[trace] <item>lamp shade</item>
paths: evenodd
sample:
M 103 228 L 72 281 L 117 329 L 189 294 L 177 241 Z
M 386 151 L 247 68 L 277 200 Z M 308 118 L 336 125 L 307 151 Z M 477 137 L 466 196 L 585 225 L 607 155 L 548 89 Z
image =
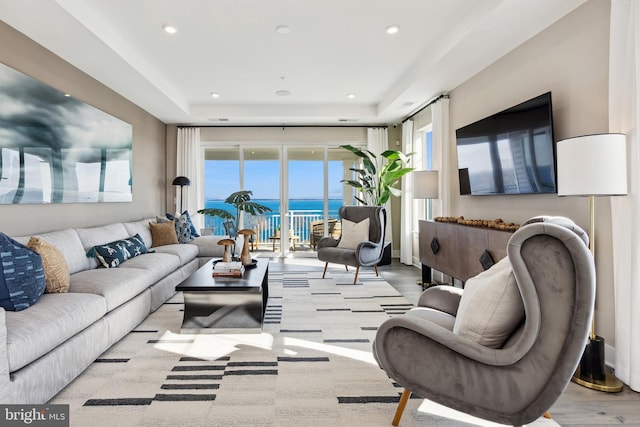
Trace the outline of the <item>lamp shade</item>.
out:
M 439 194 L 438 187 L 438 171 L 413 171 L 413 199 L 433 199 L 438 198 Z
M 190 186 L 190 179 L 184 176 L 179 176 L 173 179 L 172 185 L 181 186 Z
M 626 136 L 622 134 L 597 134 L 571 138 L 559 141 L 557 145 L 558 190 L 558 196 L 602 196 L 623 195 L 627 194 L 626 149 Z

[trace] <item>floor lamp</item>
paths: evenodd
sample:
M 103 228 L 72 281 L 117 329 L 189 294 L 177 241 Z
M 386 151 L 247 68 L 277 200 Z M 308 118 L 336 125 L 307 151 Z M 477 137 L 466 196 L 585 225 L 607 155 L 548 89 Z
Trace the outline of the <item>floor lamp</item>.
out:
M 413 178 L 413 199 L 437 199 L 439 196 L 439 182 L 438 171 L 430 171 L 423 170 L 419 171 L 415 171 L 411 174 Z M 422 280 L 418 282 L 418 283 L 423 289 L 431 284 L 431 268 L 422 264 Z
M 182 214 L 183 210 L 183 205 L 182 207 L 183 201 L 183 187 L 186 186 L 190 186 L 190 179 L 184 176 L 179 176 L 173 179 L 172 185 L 176 186 L 180 186 L 180 209 L 179 214 Z
M 589 196 L 590 217 L 589 236 L 591 252 L 595 259 L 595 196 L 606 196 L 623 195 L 627 194 L 626 151 L 626 136 L 622 134 L 596 134 L 565 139 L 557 143 L 558 189 L 558 196 Z M 614 376 L 605 371 L 604 339 L 595 333 L 595 321 L 592 320 L 590 336 L 578 368 L 573 378 L 574 382 L 592 389 L 608 392 L 617 392 L 622 390 L 622 382 Z

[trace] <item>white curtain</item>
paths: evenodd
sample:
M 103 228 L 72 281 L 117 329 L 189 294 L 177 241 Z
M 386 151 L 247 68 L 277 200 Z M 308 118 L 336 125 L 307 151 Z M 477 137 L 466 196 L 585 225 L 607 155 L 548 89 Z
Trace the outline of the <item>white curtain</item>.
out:
M 200 153 L 200 128 L 179 128 L 177 131 L 177 153 L 176 176 L 185 176 L 190 179 L 192 185 L 184 187 L 182 197 L 180 194 L 180 187 L 176 185 L 176 213 L 180 208 L 180 198 L 184 197 L 182 202 L 183 210 L 188 210 L 197 229 L 203 226 L 202 222 L 201 215 L 196 213 L 198 209 L 204 208 L 202 192 L 202 185 L 201 181 L 202 177 Z
M 412 230 L 414 221 L 413 218 L 413 182 L 412 173 L 405 175 L 402 179 L 401 214 L 400 251 L 400 262 L 409 265 L 413 265 L 413 235 Z M 402 128 L 403 152 L 408 153 L 414 152 L 413 120 L 406 120 L 403 124 Z
M 388 132 L 386 128 L 367 128 L 367 149 L 375 154 L 377 157 L 378 164 L 376 166 L 378 170 L 384 163 L 384 159 L 380 159 L 379 155 L 388 149 Z M 389 201 L 384 205 L 387 215 L 387 225 L 385 235 L 385 241 L 392 241 L 392 229 L 391 206 Z
M 629 193 L 625 197 L 611 197 L 613 246 L 615 302 L 615 375 L 636 391 L 640 391 L 640 308 L 640 265 L 638 261 L 640 257 L 640 204 L 640 142 L 639 138 L 640 118 L 640 3 L 635 0 L 613 0 L 611 6 L 610 42 L 609 103 L 609 122 L 610 132 L 619 132 L 627 135 L 627 150 Z
M 439 171 L 439 198 L 432 201 L 432 212 L 434 217 L 439 216 L 450 216 L 451 190 L 452 169 L 450 160 L 450 156 L 451 149 L 449 141 L 450 134 L 449 123 L 449 101 L 448 97 L 443 97 L 432 104 L 432 169 Z

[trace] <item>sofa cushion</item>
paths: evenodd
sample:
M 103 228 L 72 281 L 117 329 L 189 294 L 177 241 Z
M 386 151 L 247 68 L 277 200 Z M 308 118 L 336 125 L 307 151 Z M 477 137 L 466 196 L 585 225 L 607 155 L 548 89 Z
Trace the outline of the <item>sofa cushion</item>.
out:
M 152 244 L 152 237 L 149 225 L 149 222 L 154 221 L 154 219 L 144 219 L 139 221 L 133 222 L 123 223 L 127 231 L 129 236 L 132 236 L 138 234 L 143 240 L 147 248 L 150 248 Z
M 505 257 L 489 269 L 471 278 L 466 282 L 456 317 L 453 332 L 463 337 L 488 347 L 499 349 L 524 318 L 524 308 L 521 296 L 508 259 Z
M 188 213 L 184 213 L 178 217 L 177 217 L 167 212 L 166 216 L 169 220 L 173 220 L 179 244 L 180 243 L 189 243 L 193 238 L 191 231 L 190 221 L 188 219 Z
M 49 352 L 102 317 L 106 311 L 106 300 L 98 295 L 74 293 L 43 294 L 39 301 L 27 310 L 13 313 L 6 313 L 7 336 L 7 348 L 9 367 L 11 373 L 25 366 L 39 357 Z
M 184 215 L 189 225 L 191 235 L 193 238 L 198 237 L 200 237 L 200 234 L 198 233 L 196 228 L 192 220 L 188 211 L 185 211 L 181 214 Z
M 195 237 L 189 244 L 197 245 L 199 257 L 223 257 L 224 247 L 216 243 L 220 240 L 228 238 L 228 236 L 212 235 Z M 236 242 L 236 246 L 235 250 L 236 254 L 241 253 L 244 243 L 244 239 L 238 239 Z
M 41 258 L 38 253 L 0 232 L 0 304 L 5 310 L 14 311 L 24 310 L 34 304 L 45 291 L 45 275 Z
M 121 268 L 113 269 L 97 268 L 99 269 L 86 270 L 72 275 L 69 292 L 78 293 L 88 293 L 102 296 L 106 299 L 107 311 L 110 311 L 121 305 L 142 292 L 154 283 L 153 278 L 153 273 L 147 270 L 130 268 Z
M 348 249 L 356 249 L 359 244 L 366 241 L 369 241 L 370 218 L 366 218 L 358 223 L 345 219 L 342 219 L 342 234 L 337 248 Z
M 83 246 L 79 236 L 75 228 L 35 235 L 56 247 L 64 255 L 70 274 L 92 268 L 89 260 L 86 256 L 86 251 Z
M 147 248 L 144 242 L 140 236 L 137 234 L 126 239 L 119 240 L 101 245 L 94 246 L 87 254 L 89 256 L 95 256 L 103 267 L 108 268 L 116 268 L 128 259 L 147 253 Z
M 37 237 L 31 237 L 27 246 L 35 251 L 41 256 L 45 277 L 46 288 L 44 292 L 51 293 L 58 293 L 67 292 L 69 287 L 70 279 L 69 269 L 63 254 L 54 246 L 44 240 Z
M 92 257 L 86 257 L 86 253 L 92 248 L 97 245 L 100 245 L 117 240 L 124 239 L 130 236 L 122 223 L 115 223 L 97 227 L 85 228 L 78 228 L 76 231 L 84 248 L 85 256 L 89 261 L 90 268 L 97 268 L 99 264 L 97 259 Z
M 152 247 L 154 247 L 171 244 L 179 244 L 173 220 L 171 220 L 167 222 L 157 223 L 149 222 L 149 226 L 151 231 L 152 239 Z
M 167 245 L 161 246 L 154 248 L 156 253 L 162 253 L 171 254 L 179 257 L 180 261 L 180 265 L 184 265 L 199 256 L 199 250 L 198 246 L 191 244 L 181 244 L 175 245 Z
M 165 253 L 152 253 L 150 254 L 145 254 L 129 260 L 121 264 L 120 269 L 140 269 L 145 270 L 151 273 L 153 284 L 180 267 L 180 258 L 176 255 Z

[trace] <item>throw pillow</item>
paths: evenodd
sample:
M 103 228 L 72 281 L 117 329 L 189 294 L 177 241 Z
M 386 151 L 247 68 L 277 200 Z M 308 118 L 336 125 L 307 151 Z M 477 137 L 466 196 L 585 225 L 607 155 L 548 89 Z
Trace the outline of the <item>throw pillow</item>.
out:
M 68 291 L 70 284 L 70 273 L 68 265 L 62 253 L 58 248 L 44 240 L 34 236 L 30 238 L 26 246 L 39 254 L 41 258 L 45 276 L 45 293 L 64 293 Z
M 184 211 L 182 215 L 184 215 L 188 224 L 189 224 L 190 232 L 192 237 L 200 237 L 200 235 L 195 227 L 188 211 Z
M 152 236 L 152 247 L 154 247 L 172 244 L 178 244 L 178 240 L 174 224 L 174 221 L 170 220 L 168 222 L 160 223 L 149 223 L 150 228 Z
M 453 332 L 463 337 L 488 347 L 495 348 L 500 348 L 524 318 L 524 308 L 521 296 L 508 259 L 505 257 L 489 269 L 471 278 L 466 282 L 456 317 Z
M 167 213 L 167 218 L 174 221 L 174 223 L 179 244 L 180 243 L 189 243 L 193 238 L 191 234 L 191 230 L 185 214 L 182 214 L 179 218 Z
M 366 218 L 358 223 L 356 223 L 346 219 L 342 219 L 342 234 L 337 248 L 354 249 L 362 242 L 369 241 L 370 218 Z
M 39 254 L 0 232 L 0 306 L 9 311 L 19 311 L 27 308 L 35 303 L 45 291 L 45 275 L 41 258 Z
M 139 234 L 137 234 L 128 238 L 112 242 L 102 245 L 96 245 L 88 252 L 87 256 L 95 256 L 104 268 L 116 268 L 123 262 L 129 259 L 147 252 L 146 246 Z

